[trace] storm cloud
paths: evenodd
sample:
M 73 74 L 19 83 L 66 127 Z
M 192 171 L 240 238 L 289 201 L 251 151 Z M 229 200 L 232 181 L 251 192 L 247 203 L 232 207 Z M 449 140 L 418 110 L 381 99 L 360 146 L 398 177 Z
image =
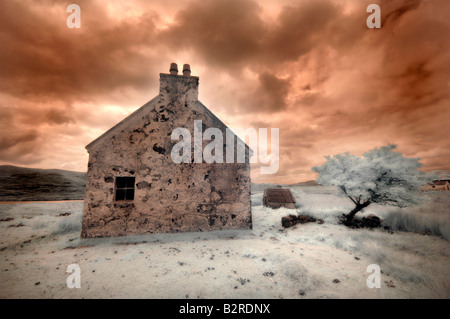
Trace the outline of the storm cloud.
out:
M 253 175 L 254 181 L 295 182 L 314 178 L 311 167 L 323 162 L 323 156 L 347 151 L 357 154 L 390 143 L 398 144 L 400 151 L 411 157 L 421 157 L 426 170 L 449 169 L 450 141 L 445 132 L 450 123 L 450 50 L 447 36 L 450 32 L 450 3 L 446 1 L 393 0 L 337 1 L 333 0 L 271 1 L 236 0 L 170 1 L 80 1 L 82 26 L 79 30 L 66 28 L 66 2 L 47 0 L 37 2 L 12 0 L 0 2 L 0 124 L 0 161 L 4 163 L 40 167 L 85 170 L 87 161 L 85 145 L 158 93 L 158 74 L 167 72 L 170 62 L 191 64 L 192 74 L 200 77 L 200 99 L 230 127 L 280 127 L 280 172 L 272 176 Z M 372 2 L 381 6 L 382 29 L 368 29 L 366 8 Z

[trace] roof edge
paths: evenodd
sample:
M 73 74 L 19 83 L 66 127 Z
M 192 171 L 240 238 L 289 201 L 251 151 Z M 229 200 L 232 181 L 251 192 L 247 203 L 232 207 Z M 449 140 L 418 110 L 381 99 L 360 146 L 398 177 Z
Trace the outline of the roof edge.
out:
M 137 109 L 122 120 L 113 126 L 95 139 L 85 146 L 85 149 L 89 151 L 95 144 L 104 138 L 110 133 L 117 128 L 126 121 L 134 116 L 139 112 L 145 107 L 157 101 L 159 97 L 159 94 L 152 99 Z M 196 101 L 213 119 L 217 121 L 225 127 L 227 128 L 229 127 L 225 124 L 211 111 L 199 100 Z M 246 148 L 251 154 L 255 152 L 238 136 L 230 129 L 236 137 L 237 140 L 245 144 Z
M 199 100 L 196 101 L 209 113 L 209 114 L 212 118 L 216 120 L 225 127 L 229 129 L 236 137 L 237 141 L 239 141 L 243 143 L 249 151 L 250 152 L 249 156 L 251 156 L 254 151 L 238 136 L 225 124 L 211 111 Z
M 90 148 L 95 144 L 102 139 L 112 131 L 128 120 L 128 119 L 132 117 L 140 111 L 145 107 L 155 102 L 159 98 L 159 94 L 152 99 L 137 109 L 122 120 L 106 131 L 98 137 L 85 146 L 85 149 L 89 151 Z

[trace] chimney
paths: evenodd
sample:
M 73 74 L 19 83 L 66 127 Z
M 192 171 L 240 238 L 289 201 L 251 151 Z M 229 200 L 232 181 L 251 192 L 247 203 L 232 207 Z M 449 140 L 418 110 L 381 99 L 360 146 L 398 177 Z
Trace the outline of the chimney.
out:
M 183 67 L 183 76 L 190 76 L 191 73 L 190 66 L 189 64 L 184 64 Z
M 192 102 L 198 100 L 198 92 L 199 78 L 196 76 L 191 76 L 190 64 L 183 64 L 183 74 L 178 76 L 178 67 L 176 63 L 171 63 L 169 71 L 169 74 L 160 73 L 160 101 L 169 101 L 172 103 L 177 100 L 179 105 L 187 105 L 186 103 Z
M 178 67 L 176 63 L 171 63 L 170 67 L 170 71 L 169 69 L 171 75 L 177 75 L 178 73 Z

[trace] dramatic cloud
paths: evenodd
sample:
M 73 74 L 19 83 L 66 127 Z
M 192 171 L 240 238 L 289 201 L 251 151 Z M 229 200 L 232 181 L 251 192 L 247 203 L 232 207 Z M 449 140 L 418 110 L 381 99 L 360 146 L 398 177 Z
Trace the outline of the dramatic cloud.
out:
M 447 36 L 450 32 L 449 1 L 381 0 L 342 0 L 262 1 L 246 0 L 142 1 L 76 1 L 81 8 L 82 26 L 79 30 L 66 28 L 67 3 L 60 1 L 11 1 L 0 2 L 0 140 L 0 162 L 20 165 L 85 170 L 87 161 L 85 145 L 130 113 L 158 94 L 158 74 L 167 72 L 170 62 L 190 63 L 194 75 L 200 76 L 200 99 L 230 127 L 280 127 L 280 171 L 274 176 L 258 176 L 258 169 L 253 172 L 253 181 L 296 182 L 315 178 L 310 168 L 323 162 L 323 156 L 347 151 L 357 154 L 390 143 L 398 144 L 400 151 L 411 157 L 421 157 L 426 170 L 449 169 L 450 143 L 445 130 L 450 125 L 450 50 Z M 378 3 L 381 8 L 382 29 L 366 28 L 367 4 Z
M 192 2 L 175 15 L 175 22 L 165 31 L 160 34 L 159 39 L 167 43 L 173 51 L 179 48 L 188 49 L 201 56 L 207 63 L 211 63 L 227 69 L 234 67 L 241 68 L 243 63 L 248 63 L 258 56 L 263 48 L 261 41 L 266 31 L 266 26 L 260 16 L 262 10 L 260 6 L 253 1 L 243 0 L 220 1 L 207 0 L 203 1 Z

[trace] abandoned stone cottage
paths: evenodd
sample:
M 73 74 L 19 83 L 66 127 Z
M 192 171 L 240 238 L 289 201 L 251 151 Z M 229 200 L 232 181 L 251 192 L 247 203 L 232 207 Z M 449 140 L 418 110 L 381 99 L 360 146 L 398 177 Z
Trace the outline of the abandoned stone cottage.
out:
M 119 236 L 151 233 L 201 231 L 252 227 L 250 193 L 251 189 L 249 157 L 250 148 L 246 147 L 245 163 L 193 163 L 175 163 L 171 157 L 172 147 L 179 141 L 170 139 L 173 129 L 180 127 L 188 129 L 193 137 L 194 127 L 194 120 L 202 120 L 202 130 L 213 127 L 225 132 L 226 126 L 198 100 L 199 77 L 191 76 L 189 65 L 184 65 L 183 75 L 178 75 L 177 64 L 171 64 L 170 74 L 160 74 L 160 94 L 86 146 L 89 156 L 81 238 Z M 236 141 L 233 145 L 225 144 L 224 138 L 224 147 L 230 147 L 236 150 Z M 203 141 L 204 148 L 210 141 Z

